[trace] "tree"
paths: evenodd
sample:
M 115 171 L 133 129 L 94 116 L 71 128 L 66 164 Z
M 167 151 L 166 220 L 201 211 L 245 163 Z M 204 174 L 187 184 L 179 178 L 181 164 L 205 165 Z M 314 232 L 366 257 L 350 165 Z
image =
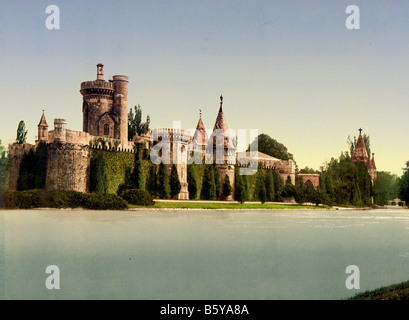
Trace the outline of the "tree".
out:
M 232 192 L 232 189 L 229 177 L 230 176 L 226 175 L 224 184 L 223 185 L 223 191 L 222 193 L 224 198 L 226 198 L 230 196 Z
M 213 168 L 214 172 L 215 186 L 216 197 L 218 197 L 222 196 L 222 195 L 223 189 L 222 191 L 223 186 L 222 186 L 220 174 L 216 167 Z
M 158 194 L 161 199 L 168 199 L 170 194 L 169 176 L 168 171 L 167 165 L 165 165 L 162 161 L 159 166 L 158 173 Z
M 134 155 L 134 167 L 131 176 L 131 189 L 136 189 L 145 190 L 145 180 L 143 170 L 143 166 L 140 148 L 136 147 L 136 151 Z
M 241 203 L 242 203 L 246 201 L 248 197 L 248 195 L 246 192 L 246 188 L 245 183 L 243 177 L 246 177 L 241 175 L 240 176 L 238 168 L 236 168 L 235 173 L 235 192 L 234 196 L 235 200 L 240 202 Z
M 17 131 L 16 144 L 22 144 L 26 142 L 27 132 L 28 132 L 26 129 L 25 124 L 23 120 L 21 120 L 18 125 Z
M 181 188 L 181 186 L 178 173 L 175 164 L 173 164 L 171 169 L 170 182 L 170 194 L 172 197 L 176 197 L 180 192 Z
M 277 201 L 281 201 L 282 199 L 281 194 L 283 187 L 283 181 L 280 175 L 276 170 L 272 170 L 274 187 L 274 200 Z
M 0 141 L 0 193 L 5 191 L 7 188 L 8 182 L 7 184 L 9 172 L 9 158 L 4 146 L 1 145 L 1 139 Z
M 157 192 L 157 165 L 152 164 L 149 170 L 149 175 L 147 180 L 147 184 L 146 186 L 148 191 L 153 195 L 155 195 Z
M 203 175 L 200 199 L 205 200 L 214 200 L 216 197 L 216 189 L 215 182 L 213 165 L 206 165 Z
M 273 171 L 268 169 L 266 172 L 265 178 L 266 194 L 266 200 L 269 201 L 274 201 L 274 180 L 272 172 Z
M 293 154 L 289 153 L 286 147 L 281 143 L 272 138 L 266 134 L 259 134 L 257 138 L 250 144 L 247 151 L 252 150 L 257 150 L 261 152 L 269 155 L 276 158 L 284 160 L 293 160 Z
M 135 135 L 141 135 L 149 131 L 150 118 L 148 114 L 145 122 L 142 122 L 142 110 L 140 105 L 137 106 L 134 106 L 134 112 L 131 108 L 128 114 L 128 140 L 132 140 Z
M 401 178 L 400 189 L 400 199 L 409 203 L 409 161 L 406 162 L 406 167 L 402 170 L 404 170 L 404 172 Z
M 265 184 L 265 180 L 263 176 L 261 175 L 260 174 L 257 178 L 256 187 L 256 198 L 264 204 L 266 202 L 267 196 L 266 188 Z
M 21 191 L 22 190 L 41 189 L 45 189 L 46 173 L 46 145 L 44 142 L 40 142 L 35 151 L 32 149 L 25 155 L 23 157 L 21 161 L 18 180 L 17 181 L 17 190 Z
M 0 158 L 4 158 L 6 153 L 6 148 L 2 145 L 2 141 L 0 138 Z
M 308 167 L 307 165 L 305 168 L 299 170 L 299 173 L 302 174 L 318 174 L 319 172 L 313 169 Z
M 196 175 L 195 164 L 194 163 L 187 166 L 187 178 L 189 195 L 189 199 L 195 199 L 197 195 L 197 179 Z
M 381 172 L 377 172 L 377 177 L 374 183 L 373 190 L 374 188 L 374 203 L 381 206 L 388 205 L 389 200 L 392 200 L 400 197 L 399 190 L 400 180 L 398 176 L 389 172 L 379 171 Z

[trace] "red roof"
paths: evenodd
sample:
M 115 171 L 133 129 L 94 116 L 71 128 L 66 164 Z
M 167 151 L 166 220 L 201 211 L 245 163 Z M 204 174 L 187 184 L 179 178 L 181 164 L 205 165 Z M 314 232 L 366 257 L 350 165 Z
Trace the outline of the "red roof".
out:
M 359 135 L 359 136 L 356 144 L 352 154 L 352 161 L 357 162 L 362 162 L 367 163 L 369 159 L 368 154 L 366 150 L 365 144 L 362 136 L 360 132 Z
M 194 135 L 194 140 L 197 145 L 206 145 L 208 140 L 208 139 L 204 125 L 202 120 L 200 116 Z

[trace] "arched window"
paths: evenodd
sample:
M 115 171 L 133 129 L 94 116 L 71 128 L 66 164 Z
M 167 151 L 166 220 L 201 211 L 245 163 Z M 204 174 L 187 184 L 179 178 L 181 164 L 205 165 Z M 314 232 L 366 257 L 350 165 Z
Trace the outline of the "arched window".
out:
M 307 188 L 313 189 L 314 187 L 313 183 L 309 180 L 307 180 L 304 185 L 305 185 L 306 189 Z
M 109 136 L 109 124 L 105 124 L 104 127 L 104 136 Z

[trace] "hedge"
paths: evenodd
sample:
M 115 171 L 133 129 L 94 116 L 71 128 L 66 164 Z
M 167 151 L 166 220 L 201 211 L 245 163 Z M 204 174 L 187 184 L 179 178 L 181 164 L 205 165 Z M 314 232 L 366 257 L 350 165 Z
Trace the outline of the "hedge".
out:
M 17 208 L 21 209 L 42 208 L 81 208 L 90 209 L 113 210 L 119 210 L 128 208 L 126 201 L 117 195 L 109 194 L 104 195 L 98 194 L 88 194 L 72 191 L 46 190 L 34 189 L 36 190 L 12 191 L 0 193 L 0 208 Z

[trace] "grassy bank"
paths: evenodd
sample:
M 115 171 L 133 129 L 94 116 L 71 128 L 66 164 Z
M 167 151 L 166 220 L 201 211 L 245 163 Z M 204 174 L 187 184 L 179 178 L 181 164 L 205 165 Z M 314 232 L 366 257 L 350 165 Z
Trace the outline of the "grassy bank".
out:
M 154 206 L 149 206 L 149 208 L 158 208 L 191 209 L 308 209 L 313 210 L 318 209 L 329 209 L 331 207 L 302 205 L 294 204 L 295 205 L 287 204 L 265 203 L 264 204 L 258 203 L 233 203 L 225 202 L 221 203 L 211 202 L 169 202 L 163 201 L 165 202 L 155 202 Z M 142 208 L 144 207 L 133 205 L 129 205 L 129 208 Z
M 409 281 L 405 281 L 400 283 L 387 286 L 357 294 L 354 296 L 347 299 L 348 300 L 409 300 Z

